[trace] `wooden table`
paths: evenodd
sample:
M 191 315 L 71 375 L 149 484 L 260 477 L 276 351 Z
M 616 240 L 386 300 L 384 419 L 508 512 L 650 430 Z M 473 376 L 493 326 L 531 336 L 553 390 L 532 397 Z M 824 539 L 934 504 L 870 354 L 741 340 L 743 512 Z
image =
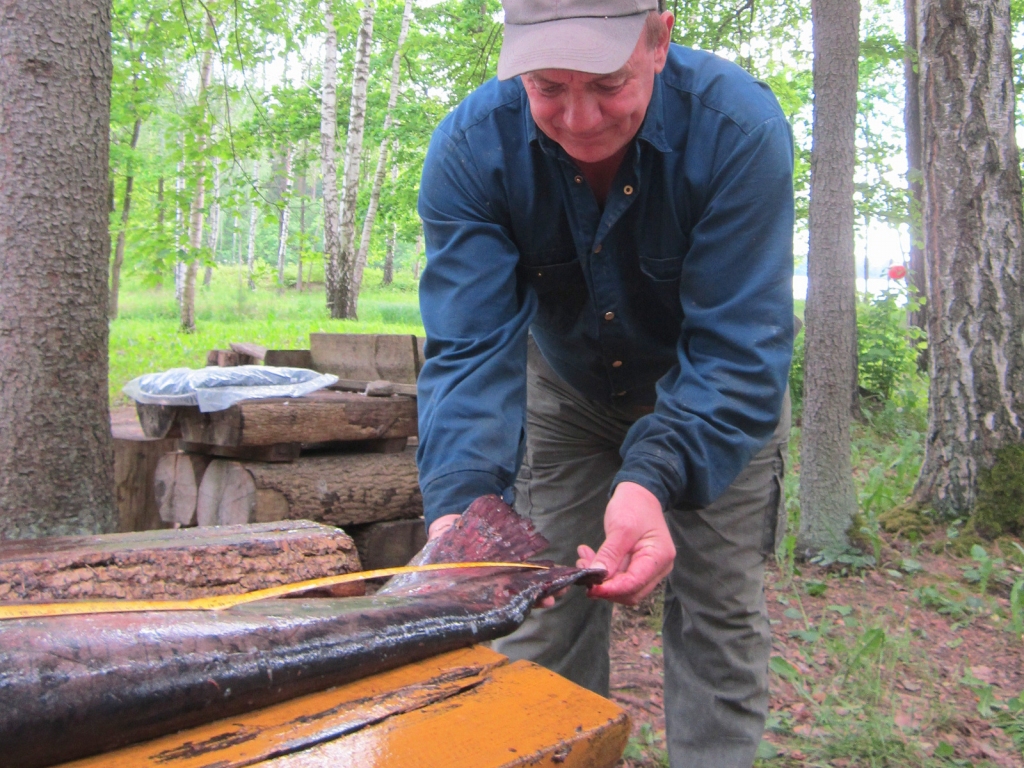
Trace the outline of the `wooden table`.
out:
M 255 765 L 265 768 L 368 768 L 395 766 L 402 768 L 493 768 L 519 766 L 560 766 L 566 768 L 611 768 L 619 761 L 630 731 L 629 716 L 615 704 L 529 662 L 514 662 L 486 648 L 477 646 L 448 653 L 350 684 L 92 758 L 65 764 L 65 768 L 230 768 Z

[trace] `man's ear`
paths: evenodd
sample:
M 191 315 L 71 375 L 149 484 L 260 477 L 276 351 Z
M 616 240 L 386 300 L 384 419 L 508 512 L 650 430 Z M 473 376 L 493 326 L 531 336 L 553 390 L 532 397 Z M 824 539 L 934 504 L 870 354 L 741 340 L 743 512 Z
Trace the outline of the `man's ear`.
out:
M 661 14 L 664 25 L 664 30 L 660 39 L 655 49 L 655 62 L 656 72 L 661 72 L 665 66 L 669 45 L 671 41 L 671 34 L 674 24 L 674 16 L 671 11 L 666 11 Z

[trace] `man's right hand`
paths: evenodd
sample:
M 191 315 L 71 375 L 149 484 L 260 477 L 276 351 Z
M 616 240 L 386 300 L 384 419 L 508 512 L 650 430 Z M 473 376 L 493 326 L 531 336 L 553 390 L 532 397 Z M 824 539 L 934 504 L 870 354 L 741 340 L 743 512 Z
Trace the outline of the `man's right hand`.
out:
M 429 526 L 428 533 L 428 540 L 432 540 L 440 536 L 446 531 L 454 525 L 461 515 L 457 514 L 452 514 L 443 516 L 437 519 Z

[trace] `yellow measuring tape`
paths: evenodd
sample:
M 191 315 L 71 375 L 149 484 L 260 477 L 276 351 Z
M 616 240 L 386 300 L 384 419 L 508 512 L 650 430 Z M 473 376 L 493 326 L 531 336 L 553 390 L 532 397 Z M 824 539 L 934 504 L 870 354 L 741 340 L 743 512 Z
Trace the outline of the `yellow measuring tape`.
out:
M 0 605 L 0 620 L 96 614 L 137 612 L 202 611 L 217 611 L 256 601 L 284 596 L 314 589 L 405 574 L 473 568 L 490 568 L 494 567 L 545 570 L 549 567 L 528 563 L 470 562 L 466 563 L 442 563 L 414 566 L 405 566 L 352 573 L 309 580 L 238 594 L 180 600 L 142 601 L 126 600 L 87 601 L 52 603 Z

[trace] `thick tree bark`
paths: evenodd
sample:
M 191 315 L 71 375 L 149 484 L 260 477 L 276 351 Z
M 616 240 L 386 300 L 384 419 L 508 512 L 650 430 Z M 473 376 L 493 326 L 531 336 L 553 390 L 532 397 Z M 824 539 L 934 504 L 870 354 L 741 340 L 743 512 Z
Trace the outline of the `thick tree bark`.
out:
M 324 9 L 325 41 L 325 51 L 322 76 L 321 115 L 321 169 L 323 192 L 325 278 L 328 309 L 333 313 L 334 299 L 340 292 L 339 273 L 342 256 L 340 213 L 338 195 L 336 149 L 337 115 L 337 37 L 331 0 L 326 0 Z
M 71 4 L 54 0 L 0 0 L 0 298 L 0 539 L 115 531 L 118 518 L 114 497 L 113 453 L 108 402 L 108 274 L 110 250 L 108 202 L 110 100 L 111 96 L 111 8 L 107 0 L 84 0 Z
M 366 0 L 361 15 L 362 21 L 359 32 L 353 74 L 353 85 L 351 94 L 347 142 L 344 166 L 345 170 L 341 204 L 341 251 L 337 266 L 334 292 L 328 292 L 327 301 L 333 319 L 357 319 L 357 302 L 352 293 L 355 276 L 356 249 L 355 238 L 355 216 L 357 207 L 368 89 L 369 71 L 375 9 L 375 0 Z
M 908 285 L 913 294 L 922 299 L 926 296 L 926 275 L 924 259 L 922 220 L 923 181 L 922 170 L 922 131 L 920 109 L 920 81 L 918 63 L 919 42 L 917 28 L 918 0 L 904 0 L 905 20 L 905 105 L 904 118 L 906 141 L 908 198 L 910 217 L 910 243 Z M 911 324 L 922 329 L 927 329 L 927 306 L 923 305 L 920 309 L 911 313 L 909 319 Z M 924 367 L 927 363 L 927 357 L 923 354 L 920 362 Z
M 814 114 L 811 193 L 809 216 L 810 242 L 808 262 L 809 285 L 805 317 L 805 385 L 800 486 L 801 518 L 798 545 L 801 550 L 815 552 L 848 545 L 847 531 L 858 506 L 852 478 L 850 443 L 850 385 L 855 357 L 854 320 L 856 305 L 854 245 L 854 183 L 859 44 L 859 0 L 813 0 L 812 9 L 814 44 Z
M 110 292 L 109 301 L 109 315 L 111 319 L 116 319 L 118 314 L 118 306 L 120 273 L 123 263 L 127 224 L 129 219 L 134 177 L 130 154 L 128 164 L 120 225 L 115 250 L 115 256 L 111 268 Z M 131 152 L 134 153 L 139 139 L 142 123 L 141 118 L 137 118 L 134 125 L 130 148 Z
M 194 182 L 195 186 L 190 211 L 189 244 L 191 251 L 185 270 L 181 304 L 180 327 L 183 332 L 190 333 L 195 331 L 195 287 L 198 265 L 195 255 L 202 246 L 203 222 L 203 211 L 205 204 L 205 181 L 206 167 L 205 150 L 207 136 L 202 132 L 202 127 L 196 137 L 194 172 Z M 200 71 L 200 78 L 197 102 L 205 112 L 206 95 L 210 84 L 212 66 L 212 49 L 208 48 L 203 55 Z M 208 19 L 208 26 L 213 27 L 212 19 Z
M 948 514 L 971 512 L 976 499 L 979 473 L 993 465 L 999 449 L 1021 442 L 1024 399 L 1024 218 L 1018 148 L 1016 142 L 1009 0 L 964 0 L 955 4 L 933 0 L 919 0 L 919 23 L 924 182 L 924 235 L 927 273 L 930 389 L 929 426 L 924 462 L 914 498 Z
M 277 277 L 278 285 L 284 287 L 284 273 L 287 251 L 288 230 L 290 223 L 290 202 L 293 184 L 293 149 L 290 145 L 286 151 L 284 162 L 284 188 L 282 196 L 282 206 L 279 218 L 279 230 L 277 256 Z
M 260 164 L 258 159 L 254 161 L 253 172 L 252 191 L 250 200 L 249 221 L 249 227 L 247 237 L 247 263 L 248 287 L 251 291 L 256 289 L 254 273 L 255 261 L 255 244 L 258 221 L 258 209 L 257 205 L 259 185 L 259 174 Z
M 413 5 L 412 0 L 406 0 L 404 8 L 400 32 L 392 64 L 389 98 L 383 126 L 383 138 L 380 146 L 369 203 L 361 234 L 360 243 L 356 257 L 355 270 L 349 300 L 352 306 L 356 306 L 359 292 L 367 259 L 372 231 L 378 208 L 381 191 L 385 177 L 387 157 L 391 140 L 390 131 L 392 123 L 392 114 L 396 105 L 399 92 L 401 56 L 411 21 Z

